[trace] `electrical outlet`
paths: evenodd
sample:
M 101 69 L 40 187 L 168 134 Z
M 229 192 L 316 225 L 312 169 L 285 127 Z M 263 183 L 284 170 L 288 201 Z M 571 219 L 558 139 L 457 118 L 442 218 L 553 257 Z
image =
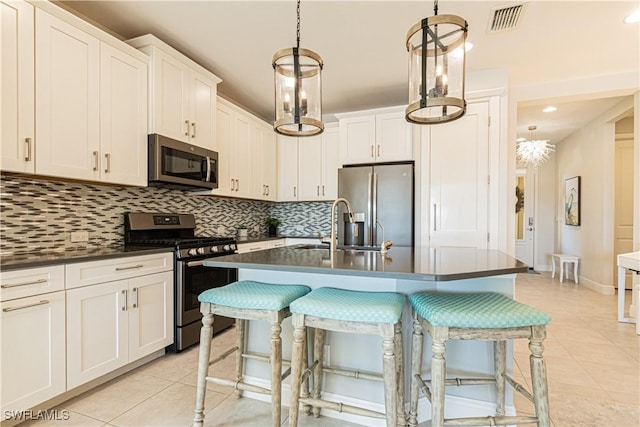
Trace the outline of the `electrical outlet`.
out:
M 87 242 L 89 241 L 89 233 L 86 231 L 78 231 L 76 232 L 71 232 L 71 234 L 70 238 L 72 243 Z
M 323 366 L 325 367 L 329 367 L 330 365 L 330 345 L 326 344 L 323 347 Z

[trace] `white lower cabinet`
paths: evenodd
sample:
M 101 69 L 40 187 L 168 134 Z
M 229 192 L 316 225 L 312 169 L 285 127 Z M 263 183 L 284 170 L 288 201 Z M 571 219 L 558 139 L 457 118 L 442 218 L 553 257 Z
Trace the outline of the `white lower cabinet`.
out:
M 81 287 L 67 291 L 67 387 L 71 389 L 103 375 L 173 343 L 173 271 L 165 272 Z
M 65 291 L 58 291 L 1 302 L 0 322 L 2 355 L 0 373 L 1 391 L 1 409 L 4 417 L 9 411 L 19 411 L 31 408 L 66 391 L 65 358 Z

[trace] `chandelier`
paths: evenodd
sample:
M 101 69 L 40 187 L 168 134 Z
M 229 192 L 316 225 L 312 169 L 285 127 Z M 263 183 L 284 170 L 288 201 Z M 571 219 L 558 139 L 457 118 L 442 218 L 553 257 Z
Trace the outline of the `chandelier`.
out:
M 549 144 L 549 140 L 541 140 L 535 139 L 535 132 L 537 127 L 534 125 L 528 127 L 530 134 L 530 138 L 517 143 L 516 153 L 518 161 L 527 164 L 525 165 L 536 167 L 549 159 L 550 153 L 554 151 L 555 145 Z
M 297 47 L 281 49 L 274 54 L 272 64 L 274 70 L 275 86 L 275 114 L 274 131 L 280 134 L 290 136 L 310 136 L 322 133 L 324 129 L 322 121 L 321 94 L 321 73 L 323 66 L 323 62 L 320 56 L 311 50 L 300 48 L 300 0 L 297 0 Z
M 464 98 L 465 86 L 465 45 L 468 25 L 466 19 L 453 15 L 438 15 L 438 1 L 434 0 L 434 16 L 423 19 L 409 29 L 406 39 L 406 47 L 409 53 L 409 102 L 404 114 L 408 122 L 419 124 L 434 124 L 452 121 L 463 116 L 466 111 L 466 102 Z

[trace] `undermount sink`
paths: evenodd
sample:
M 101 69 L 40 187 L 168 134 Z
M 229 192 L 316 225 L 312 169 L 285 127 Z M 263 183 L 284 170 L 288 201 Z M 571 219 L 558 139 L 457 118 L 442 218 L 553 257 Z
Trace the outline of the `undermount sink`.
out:
M 380 251 L 381 248 L 378 246 L 351 246 L 339 245 L 336 250 L 343 251 Z M 328 250 L 330 249 L 328 244 L 307 244 L 305 245 L 296 246 L 295 249 L 318 250 Z

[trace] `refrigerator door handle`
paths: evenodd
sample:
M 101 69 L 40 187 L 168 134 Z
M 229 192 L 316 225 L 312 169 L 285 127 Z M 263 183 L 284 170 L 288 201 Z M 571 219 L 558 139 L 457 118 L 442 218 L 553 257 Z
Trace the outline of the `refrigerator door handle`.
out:
M 368 186 L 367 191 L 367 214 L 368 216 L 366 224 L 367 229 L 366 232 L 366 239 L 364 243 L 366 246 L 367 244 L 371 245 L 372 239 L 372 222 L 373 224 L 372 217 L 372 208 L 373 210 L 372 201 L 372 173 L 369 173 L 367 183 Z
M 437 205 L 435 202 L 433 205 L 433 231 L 437 231 Z
M 370 245 L 373 246 L 377 246 L 377 228 L 376 223 L 378 219 L 377 216 L 377 198 L 378 176 L 374 171 L 373 175 L 372 194 L 371 192 L 372 202 L 372 218 L 371 222 L 372 234 L 372 239 Z

